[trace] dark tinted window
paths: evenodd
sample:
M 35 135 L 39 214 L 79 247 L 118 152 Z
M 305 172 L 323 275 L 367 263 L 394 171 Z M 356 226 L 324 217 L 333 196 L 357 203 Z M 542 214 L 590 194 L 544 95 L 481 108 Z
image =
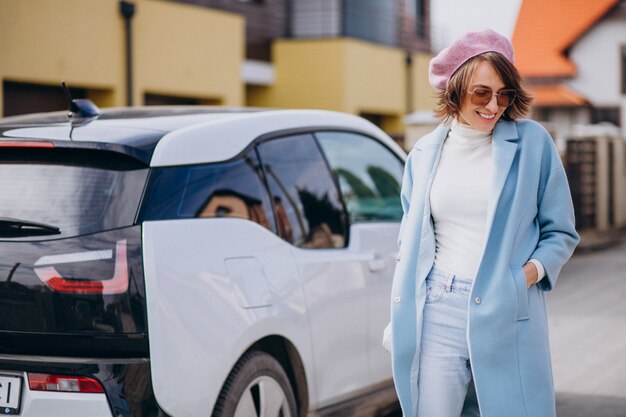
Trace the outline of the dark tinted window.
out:
M 152 220 L 203 217 L 234 217 L 247 219 L 260 224 L 270 230 L 274 229 L 269 199 L 261 178 L 261 173 L 255 153 L 251 152 L 247 155 L 232 161 L 221 163 L 178 167 L 158 168 L 153 170 L 144 202 L 141 216 L 142 220 Z
M 620 126 L 620 115 L 621 111 L 620 107 L 591 107 L 591 122 L 595 124 L 596 123 L 608 122 L 613 124 L 616 126 Z
M 385 44 L 396 45 L 398 34 L 398 9 L 397 2 L 391 1 L 369 0 L 345 0 L 342 2 L 343 22 L 343 35 Z
M 148 172 L 144 165 L 126 156 L 111 152 L 80 149 L 3 149 L 0 156 L 0 218 L 9 218 L 27 222 L 43 223 L 58 228 L 62 236 L 85 234 L 134 224 L 134 222 Z M 8 237 L 1 231 L 0 235 Z
M 283 238 L 297 246 L 307 248 L 322 248 L 343 247 L 346 242 L 346 228 L 343 207 L 331 175 L 312 135 L 300 135 L 267 141 L 257 147 L 273 199 L 279 233 Z
M 426 36 L 426 22 L 428 21 L 426 5 L 426 0 L 415 0 L 415 12 L 416 30 L 416 34 L 420 37 Z
M 364 221 L 397 220 L 402 219 L 402 209 L 400 199 L 400 193 L 403 171 L 403 163 L 396 155 L 379 142 L 373 139 L 359 134 L 344 132 L 317 132 L 316 136 L 339 182 L 340 188 L 352 222 Z
M 3 84 L 3 94 L 4 116 L 8 116 L 24 114 L 64 110 L 68 107 L 66 99 L 59 85 L 51 86 L 34 84 L 11 82 L 5 81 Z M 87 97 L 87 90 L 76 88 L 70 88 L 71 97 L 75 99 Z

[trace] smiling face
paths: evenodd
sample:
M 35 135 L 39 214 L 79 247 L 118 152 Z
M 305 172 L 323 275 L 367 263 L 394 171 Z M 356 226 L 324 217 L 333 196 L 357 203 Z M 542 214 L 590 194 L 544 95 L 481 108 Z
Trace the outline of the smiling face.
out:
M 460 123 L 469 125 L 475 129 L 485 132 L 492 131 L 496 123 L 507 108 L 498 106 L 497 101 L 497 96 L 493 95 L 490 100 L 486 105 L 478 105 L 472 104 L 472 94 L 466 91 L 463 99 L 458 117 Z M 471 91 L 476 87 L 489 88 L 495 93 L 506 87 L 502 79 L 491 64 L 487 61 L 483 61 L 478 64 L 475 70 L 470 82 L 467 86 L 467 90 Z

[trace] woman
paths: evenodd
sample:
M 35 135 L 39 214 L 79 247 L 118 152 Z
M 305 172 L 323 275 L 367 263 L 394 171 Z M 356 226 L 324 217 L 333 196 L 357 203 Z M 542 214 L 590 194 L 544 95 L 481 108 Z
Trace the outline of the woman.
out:
M 513 49 L 508 39 L 491 30 L 466 34 L 433 58 L 430 64 L 430 82 L 439 92 L 439 114 L 444 122 L 431 133 L 420 139 L 408 156 L 401 194 L 404 213 L 399 239 L 400 248 L 392 292 L 392 319 L 389 331 L 395 384 L 405 417 L 448 417 L 469 416 L 496 417 L 555 417 L 555 404 L 548 338 L 545 293 L 553 288 L 559 272 L 572 253 L 579 239 L 574 227 L 573 209 L 566 176 L 552 139 L 540 125 L 530 120 L 519 120 L 529 111 L 530 97 L 520 84 L 521 77 L 513 64 Z

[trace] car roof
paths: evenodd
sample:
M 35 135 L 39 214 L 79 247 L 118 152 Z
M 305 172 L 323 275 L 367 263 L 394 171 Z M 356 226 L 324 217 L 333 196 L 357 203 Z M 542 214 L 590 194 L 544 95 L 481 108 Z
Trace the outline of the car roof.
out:
M 404 158 L 404 151 L 379 128 L 362 118 L 344 113 L 321 110 L 289 110 L 200 106 L 156 106 L 104 109 L 97 119 L 83 123 L 68 123 L 67 112 L 58 112 L 9 117 L 0 119 L 0 144 L 4 141 L 50 141 L 60 147 L 92 147 L 126 153 L 152 166 L 168 166 L 215 162 L 231 159 L 243 151 L 257 138 L 268 135 L 279 135 L 291 132 L 310 130 L 348 130 L 357 131 L 376 138 L 384 143 L 400 156 Z

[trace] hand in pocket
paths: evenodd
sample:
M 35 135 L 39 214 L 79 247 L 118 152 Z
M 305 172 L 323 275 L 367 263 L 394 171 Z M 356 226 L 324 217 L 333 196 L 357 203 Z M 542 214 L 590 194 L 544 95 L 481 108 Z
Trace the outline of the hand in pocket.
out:
M 526 286 L 528 289 L 529 287 L 537 282 L 538 274 L 538 272 L 536 266 L 531 262 L 527 262 L 522 268 L 525 274 L 526 282 Z

